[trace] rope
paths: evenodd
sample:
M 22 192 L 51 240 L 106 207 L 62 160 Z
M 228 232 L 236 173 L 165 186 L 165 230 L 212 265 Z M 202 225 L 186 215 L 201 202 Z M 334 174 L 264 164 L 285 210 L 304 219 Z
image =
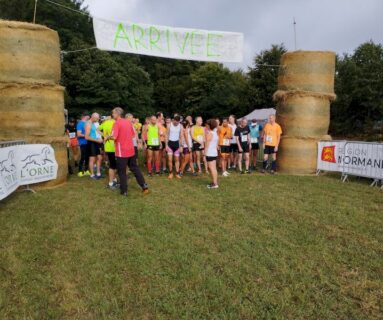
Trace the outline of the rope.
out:
M 64 50 L 60 52 L 63 54 L 73 53 L 85 51 L 89 50 L 98 49 L 97 47 L 89 47 L 91 48 L 77 49 L 79 50 L 65 51 Z
M 86 13 L 86 12 L 74 9 L 63 5 L 53 1 L 49 0 L 44 0 L 47 2 L 51 4 L 56 5 L 58 6 L 74 12 L 78 13 L 91 17 L 90 14 Z

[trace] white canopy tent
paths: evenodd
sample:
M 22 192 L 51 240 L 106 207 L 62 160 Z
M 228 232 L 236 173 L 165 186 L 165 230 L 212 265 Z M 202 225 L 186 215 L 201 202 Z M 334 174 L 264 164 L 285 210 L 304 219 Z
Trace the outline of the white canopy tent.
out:
M 249 121 L 251 121 L 253 119 L 257 119 L 257 121 L 262 122 L 267 122 L 269 116 L 271 115 L 275 115 L 276 113 L 276 109 L 272 108 L 267 108 L 263 109 L 256 109 L 247 115 L 237 120 L 243 120 L 241 119 L 245 118 Z

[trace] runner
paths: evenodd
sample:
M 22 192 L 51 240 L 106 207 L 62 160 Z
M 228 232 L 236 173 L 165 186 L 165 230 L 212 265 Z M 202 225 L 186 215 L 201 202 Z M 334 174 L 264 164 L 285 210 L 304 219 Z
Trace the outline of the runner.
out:
M 182 130 L 183 152 L 182 163 L 180 171 L 179 176 L 182 177 L 186 167 L 189 164 L 192 175 L 195 176 L 196 174 L 194 168 L 193 162 L 191 158 L 192 150 L 192 146 L 191 129 L 190 124 L 188 120 L 184 120 L 182 123 L 183 128 Z
M 108 188 L 111 189 L 115 189 L 118 187 L 116 175 L 117 174 L 117 170 L 115 154 L 115 148 L 114 141 L 110 139 L 107 141 L 107 137 L 111 136 L 113 127 L 115 122 L 115 120 L 109 117 L 97 128 L 103 136 L 104 140 L 104 150 L 106 154 L 108 161 Z
M 272 156 L 272 164 L 270 173 L 273 174 L 276 172 L 276 166 L 277 154 L 282 133 L 282 129 L 281 129 L 280 125 L 275 122 L 275 115 L 269 115 L 269 122 L 265 126 L 263 131 L 264 151 L 264 155 L 263 168 L 262 173 L 265 173 L 270 155 Z
M 224 118 L 222 124 L 222 126 L 218 128 L 219 142 L 221 157 L 221 162 L 222 174 L 224 177 L 228 177 L 230 173 L 227 170 L 228 160 L 230 156 L 230 143 L 233 135 L 232 130 L 229 124 L 228 118 Z
M 160 129 L 157 123 L 157 119 L 154 115 L 150 117 L 151 121 L 145 129 L 147 138 L 148 138 L 147 143 L 147 156 L 148 154 L 147 161 L 148 175 L 152 177 L 152 165 L 154 160 L 156 176 L 160 174 L 160 151 L 162 148 L 160 138 Z
M 79 143 L 81 156 L 79 164 L 79 170 L 78 175 L 79 177 L 88 176 L 90 175 L 89 168 L 88 170 L 89 162 L 89 157 L 87 147 L 87 141 L 85 138 L 85 124 L 89 121 L 90 117 L 88 113 L 84 112 L 82 116 L 80 121 L 78 122 L 76 127 L 78 143 Z
M 87 141 L 87 149 L 89 156 L 89 162 L 90 178 L 97 180 L 101 178 L 101 165 L 102 159 L 100 156 L 100 147 L 103 142 L 103 140 L 97 132 L 97 128 L 96 124 L 99 120 L 100 117 L 98 113 L 93 113 L 90 120 L 86 123 L 85 128 L 85 138 Z M 96 166 L 96 175 L 94 170 L 94 166 Z
M 249 127 L 250 129 L 251 149 L 251 169 L 255 171 L 256 170 L 257 162 L 257 156 L 259 148 L 259 141 L 263 127 L 259 124 L 258 124 L 256 119 L 252 119 L 252 121 Z
M 247 119 L 243 118 L 240 123 L 240 126 L 236 128 L 235 135 L 237 140 L 238 150 L 238 167 L 239 171 L 243 174 L 245 173 L 250 174 L 249 167 L 249 153 L 251 149 L 250 136 L 250 130 L 248 126 Z M 246 170 L 242 172 L 242 162 L 244 156 Z
M 129 120 L 122 118 L 123 112 L 122 108 L 116 107 L 112 112 L 113 119 L 116 121 L 113 127 L 112 134 L 108 139 L 114 139 L 115 143 L 115 150 L 117 169 L 120 182 L 120 189 L 121 195 L 126 196 L 128 195 L 128 186 L 127 182 L 128 178 L 126 172 L 126 167 L 128 166 L 130 170 L 135 176 L 138 183 L 142 189 L 144 194 L 149 193 L 148 187 L 142 174 L 137 164 L 133 140 L 135 137 L 135 132 L 133 126 Z
M 146 117 L 145 120 L 142 130 L 142 139 L 143 147 L 144 161 L 146 164 L 147 158 L 147 126 L 149 125 L 150 121 L 150 117 Z
M 229 126 L 231 127 L 233 135 L 230 146 L 230 156 L 228 160 L 228 169 L 232 169 L 234 170 L 236 169 L 236 165 L 238 161 L 238 147 L 237 140 L 234 134 L 237 128 L 236 122 L 236 118 L 234 115 L 230 115 L 229 118 Z
M 207 121 L 208 132 L 206 136 L 206 157 L 210 173 L 213 181 L 206 188 L 213 189 L 218 189 L 218 176 L 217 169 L 218 147 L 218 140 L 217 127 L 218 123 L 215 119 L 211 119 Z
M 165 125 L 165 121 L 162 112 L 157 112 L 156 116 L 157 118 L 157 124 L 160 130 L 160 137 L 161 147 L 159 152 L 160 166 L 161 169 L 160 174 L 165 173 L 167 172 L 166 163 L 166 143 L 167 129 Z
M 195 119 L 196 123 L 191 129 L 191 133 L 193 146 L 194 158 L 196 169 L 198 169 L 198 174 L 202 173 L 201 165 L 201 161 L 202 153 L 204 149 L 205 133 L 204 127 L 202 127 L 203 120 L 200 116 Z
M 133 122 L 135 130 L 136 130 L 138 138 L 137 136 L 138 149 L 142 149 L 142 141 L 141 137 L 142 133 L 142 125 L 139 120 L 138 118 L 134 118 L 132 122 Z
M 180 164 L 179 160 L 181 151 L 182 141 L 181 131 L 180 116 L 175 116 L 168 128 L 167 140 L 166 145 L 166 149 L 168 156 L 169 179 L 173 179 L 173 157 L 174 155 L 175 169 L 177 178 L 180 178 L 179 174 Z
M 66 134 L 69 138 L 69 147 L 71 152 L 75 167 L 78 167 L 78 163 L 80 155 L 79 145 L 78 140 L 76 135 L 77 133 L 76 125 L 75 120 L 74 118 L 70 118 L 68 123 L 65 127 L 65 132 Z M 68 167 L 70 174 L 73 174 L 72 166 L 70 165 L 69 160 L 69 156 L 68 158 Z

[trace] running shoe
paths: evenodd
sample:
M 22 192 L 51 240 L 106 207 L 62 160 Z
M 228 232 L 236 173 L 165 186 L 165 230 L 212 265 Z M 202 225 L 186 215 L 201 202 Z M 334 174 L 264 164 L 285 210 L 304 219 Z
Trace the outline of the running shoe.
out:
M 250 170 L 246 170 L 245 173 L 247 174 L 251 174 Z
M 100 174 L 101 175 L 96 175 L 96 179 L 99 180 L 103 178 L 104 177 Z
M 160 176 L 161 172 L 156 172 L 156 176 Z
M 217 185 L 212 183 L 208 185 L 207 188 L 210 189 L 217 189 L 220 187 Z
M 227 171 L 226 171 L 222 173 L 223 178 L 224 177 L 228 177 L 229 175 Z
M 275 173 L 274 169 L 273 171 L 272 169 L 270 172 L 271 175 L 274 175 Z
M 94 180 L 98 180 L 98 177 L 95 175 L 90 175 L 90 178 Z
M 108 184 L 106 187 L 107 189 L 114 190 L 118 189 L 119 187 L 116 185 L 115 184 L 111 185 Z
M 84 176 L 90 176 L 91 174 L 89 170 L 88 170 L 84 172 Z
M 83 177 L 84 175 L 84 173 L 82 172 L 78 172 L 77 176 L 79 177 Z
M 193 176 L 195 177 L 199 175 L 198 174 L 197 172 L 193 172 L 192 175 Z

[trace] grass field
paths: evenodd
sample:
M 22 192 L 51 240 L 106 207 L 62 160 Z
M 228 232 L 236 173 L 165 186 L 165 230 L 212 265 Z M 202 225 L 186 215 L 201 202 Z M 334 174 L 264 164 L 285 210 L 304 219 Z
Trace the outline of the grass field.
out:
M 230 178 L 221 181 L 220 190 L 207 190 L 208 177 L 186 177 L 181 181 L 168 181 L 163 177 L 150 178 L 151 194 L 143 197 L 134 180 L 130 180 L 130 196 L 126 198 L 104 188 L 104 181 L 91 181 L 87 178 L 72 177 L 64 187 L 32 194 L 18 192 L 0 204 L 0 319 L 383 319 L 383 192 L 360 181 L 343 184 L 336 177 L 318 177 L 264 176 L 256 174 L 245 176 L 233 174 Z

